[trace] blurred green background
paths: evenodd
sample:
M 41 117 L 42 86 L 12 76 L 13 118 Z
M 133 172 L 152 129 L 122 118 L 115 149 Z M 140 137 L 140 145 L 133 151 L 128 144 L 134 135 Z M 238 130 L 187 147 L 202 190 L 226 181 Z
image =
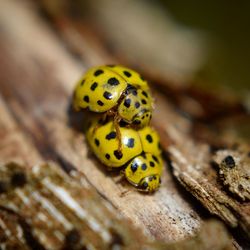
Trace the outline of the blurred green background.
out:
M 221 84 L 232 88 L 237 91 L 242 92 L 250 88 L 250 5 L 250 1 L 197 1 L 193 0 L 187 1 L 174 0 L 170 1 L 162 0 L 161 2 L 176 21 L 183 25 L 201 30 L 207 32 L 210 39 L 210 47 L 207 59 L 204 66 L 200 71 L 198 77 L 207 80 L 207 84 Z
M 40 0 L 49 6 L 50 11 L 61 5 L 66 12 L 71 11 L 72 17 L 84 17 L 87 23 L 99 28 L 100 34 L 104 34 L 110 45 L 110 53 L 115 52 L 125 58 L 129 65 L 139 65 L 146 70 L 153 68 L 158 69 L 161 76 L 165 75 L 181 80 L 197 79 L 199 84 L 209 88 L 219 86 L 233 89 L 235 93 L 243 94 L 245 99 L 249 99 L 250 91 L 250 1 L 202 1 L 192 0 L 188 1 L 174 0 L 100 0 L 77 0 L 73 1 L 65 0 Z M 181 74 L 182 78 L 178 78 Z

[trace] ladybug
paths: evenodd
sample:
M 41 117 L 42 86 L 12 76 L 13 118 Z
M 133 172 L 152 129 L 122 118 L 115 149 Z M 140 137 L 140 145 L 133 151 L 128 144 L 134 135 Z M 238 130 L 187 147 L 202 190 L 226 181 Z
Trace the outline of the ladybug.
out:
M 152 117 L 153 101 L 147 82 L 135 71 L 119 65 L 109 65 L 101 66 L 90 68 L 77 84 L 74 93 L 73 102 L 73 106 L 76 111 L 83 109 L 87 109 L 96 113 L 104 113 L 103 119 L 105 120 L 106 116 L 112 116 L 115 124 L 118 141 L 120 138 L 120 133 L 118 123 L 122 121 L 135 128 L 140 128 L 148 125 Z M 121 148 L 121 142 L 118 147 Z
M 122 168 L 122 172 L 127 180 L 140 191 L 151 192 L 157 190 L 160 185 L 161 179 L 160 180 L 163 164 L 161 154 L 161 150 L 158 133 L 152 128 L 147 126 L 139 130 L 135 130 L 130 127 L 123 127 L 119 125 L 121 136 L 121 150 L 119 150 L 119 143 L 116 139 L 117 135 L 115 128 L 114 121 L 111 119 L 105 123 L 97 127 L 98 119 L 94 117 L 89 125 L 89 127 L 86 132 L 86 137 L 91 149 L 100 161 L 106 165 L 109 169 Z

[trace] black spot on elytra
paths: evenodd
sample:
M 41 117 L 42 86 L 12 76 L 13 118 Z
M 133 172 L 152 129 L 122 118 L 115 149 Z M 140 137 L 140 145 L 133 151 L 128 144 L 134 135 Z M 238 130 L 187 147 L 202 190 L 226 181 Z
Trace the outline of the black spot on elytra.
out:
M 97 69 L 94 73 L 95 76 L 98 76 L 104 73 L 104 71 L 100 69 L 98 71 Z
M 155 175 L 153 178 L 155 181 L 157 179 Z
M 150 143 L 154 142 L 153 141 L 153 139 L 151 135 L 149 133 L 146 137 L 146 140 Z
M 131 164 L 131 168 L 130 166 L 132 172 L 134 173 L 138 168 L 138 164 L 135 162 Z
M 110 132 L 110 133 L 106 135 L 106 139 L 109 140 L 117 138 L 116 137 L 116 133 L 117 132 L 114 131 Z
M 133 138 L 129 138 L 126 145 L 128 146 L 126 147 L 133 148 L 134 146 L 134 139 Z
M 84 78 L 81 82 L 81 86 L 83 86 L 83 85 L 85 81 L 85 80 Z
M 110 160 L 108 159 L 110 159 L 110 155 L 108 153 L 105 155 L 106 159 Z
M 123 120 L 122 119 L 119 123 L 120 127 L 125 127 L 129 124 Z
M 109 79 L 108 82 L 109 85 L 114 86 L 119 85 L 119 80 L 114 77 L 113 77 Z
M 155 163 L 152 161 L 150 161 L 150 166 L 153 167 L 155 166 Z
M 140 125 L 141 123 L 141 121 L 139 120 L 134 120 L 133 123 L 135 125 Z
M 150 182 L 153 181 L 153 176 L 150 176 L 149 179 Z
M 135 108 L 139 109 L 138 108 L 140 107 L 140 103 L 138 102 L 135 103 Z
M 98 84 L 99 83 L 95 82 L 90 86 L 92 87 L 90 87 L 92 91 L 94 91 L 98 85 Z
M 95 138 L 94 142 L 95 140 L 95 145 L 98 146 L 100 145 L 100 141 L 99 140 Z
M 235 163 L 234 159 L 231 155 L 227 155 L 229 156 L 225 157 L 224 161 L 227 167 L 231 168 L 235 167 Z
M 85 95 L 83 99 L 85 102 L 89 103 L 89 96 Z
M 148 185 L 148 183 L 146 182 L 144 182 L 141 187 L 143 189 L 147 189 Z
M 138 96 L 136 95 L 138 94 L 136 89 L 134 89 L 133 91 L 132 89 L 132 93 L 134 96 Z
M 142 99 L 142 102 L 144 105 L 148 103 L 147 102 L 145 99 Z
M 121 151 L 117 150 L 114 151 L 114 155 L 119 161 L 123 156 L 123 155 Z
M 145 81 L 144 77 L 140 75 L 141 80 L 144 81 Z
M 142 94 L 147 98 L 148 98 L 148 94 L 144 91 L 142 91 Z
M 20 172 L 16 172 L 18 173 L 14 173 L 11 178 L 11 182 L 12 186 L 16 187 L 20 187 L 24 186 L 27 182 L 27 178 L 25 174 L 26 173 Z
M 103 106 L 105 104 L 100 100 L 98 100 L 97 103 L 99 106 Z
M 131 73 L 127 71 L 123 71 L 124 75 L 128 77 L 131 77 Z
M 146 170 L 147 168 L 147 166 L 144 162 L 141 166 L 142 171 L 143 170 Z
M 128 83 L 125 93 L 125 95 L 129 95 L 127 94 L 134 92 L 132 91 L 136 91 L 136 89 L 133 85 L 129 84 Z
M 112 99 L 112 94 L 110 92 L 106 91 L 105 91 L 103 95 L 105 99 L 109 100 Z
M 153 155 L 152 157 L 158 164 L 159 162 L 159 161 L 157 157 Z
M 143 151 L 141 155 L 145 160 L 147 158 L 146 155 L 145 151 L 144 153 Z
M 124 102 L 124 106 L 128 108 L 129 108 L 131 103 L 131 99 L 127 98 L 129 99 L 125 99 Z

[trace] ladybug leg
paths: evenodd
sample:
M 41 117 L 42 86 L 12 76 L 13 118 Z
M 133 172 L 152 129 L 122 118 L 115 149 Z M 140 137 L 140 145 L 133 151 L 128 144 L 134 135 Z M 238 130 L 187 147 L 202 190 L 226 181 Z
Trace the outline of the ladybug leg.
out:
M 93 130 L 92 132 L 94 135 L 96 131 L 100 126 L 100 124 L 98 123 Z
M 121 134 L 119 126 L 119 123 L 121 119 L 120 118 L 117 114 L 114 118 L 114 124 L 117 136 L 118 144 L 118 150 L 119 152 L 123 151 L 120 149 L 122 149 Z
M 95 134 L 96 130 L 101 126 L 103 122 L 105 122 L 107 118 L 109 115 L 106 111 L 99 120 L 97 124 L 93 130 L 93 132 L 91 133 Z
M 124 197 L 132 191 L 128 189 L 129 190 L 122 191 L 119 196 L 122 198 L 123 197 Z
M 119 183 L 121 183 L 126 180 L 125 171 L 125 169 L 124 169 L 120 171 L 120 177 L 121 177 L 117 182 L 116 180 L 117 185 Z M 131 191 L 132 190 L 128 189 L 123 191 L 118 195 L 121 197 L 125 197 L 127 194 L 131 192 Z

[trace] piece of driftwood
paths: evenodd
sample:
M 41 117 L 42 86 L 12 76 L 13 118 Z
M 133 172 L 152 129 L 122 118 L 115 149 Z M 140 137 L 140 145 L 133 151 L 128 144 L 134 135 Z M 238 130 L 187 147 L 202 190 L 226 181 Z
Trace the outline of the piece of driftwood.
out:
M 7 222 L 6 228 L 2 228 L 6 236 L 6 243 L 14 237 L 16 242 L 29 244 L 35 249 L 35 244 L 45 249 L 110 249 L 123 246 L 126 249 L 140 249 L 144 247 L 149 243 L 146 237 L 141 234 L 141 231 L 131 227 L 131 224 L 120 217 L 115 209 L 95 192 L 81 175 L 75 171 L 71 171 L 71 178 L 57 166 L 50 164 L 43 164 L 33 167 L 30 172 L 25 170 L 25 168 L 13 163 L 10 163 L 4 166 L 1 166 L 0 171 L 2 192 L 0 206 L 3 209 L 2 220 L 3 225 Z M 9 220 L 5 213 L 8 213 L 16 219 L 12 222 L 17 226 L 8 228 Z M 13 237 L 11 236 L 9 232 L 12 232 Z
M 175 243 L 168 244 L 161 242 L 153 242 L 150 238 L 146 237 L 140 229 L 132 226 L 131 222 L 121 217 L 116 209 L 98 195 L 98 194 L 86 181 L 85 177 L 75 170 L 71 171 L 69 176 L 53 163 L 37 165 L 27 171 L 24 167 L 14 163 L 0 165 L 0 245 L 1 249 L 68 249 L 72 250 L 77 249 L 226 249 L 233 249 L 232 243 L 230 238 L 222 224 L 215 221 L 207 222 L 203 227 L 200 233 L 194 237 Z M 217 240 L 207 240 L 208 237 L 217 238 Z
M 151 237 L 167 241 L 177 240 L 192 234 L 200 228 L 201 220 L 199 214 L 195 211 L 186 194 L 182 195 L 171 174 L 170 170 L 166 168 L 163 174 L 163 180 L 161 189 L 153 195 L 147 195 L 141 194 L 120 178 L 119 173 L 110 173 L 88 150 L 83 133 L 74 129 L 70 124 L 71 119 L 68 115 L 68 111 L 74 86 L 77 80 L 86 69 L 65 47 L 65 45 L 51 29 L 49 25 L 39 16 L 31 2 L 2 1 L 0 11 L 0 22 L 2 37 L 0 44 L 0 54 L 2 65 L 0 69 L 0 89 L 6 113 L 14 120 L 16 130 L 20 130 L 22 138 L 17 144 L 10 144 L 7 156 L 4 151 L 0 151 L 1 159 L 5 161 L 10 161 L 14 158 L 23 159 L 29 166 L 36 163 L 35 159 L 30 156 L 37 155 L 37 163 L 41 162 L 41 159 L 57 161 L 61 166 L 67 170 L 76 168 L 85 175 L 89 183 L 123 215 L 128 218 Z M 3 132 L 6 138 L 12 137 L 15 132 L 7 127 Z M 88 43 L 88 54 L 95 53 L 95 43 Z M 103 56 L 102 61 L 96 61 L 96 65 L 110 62 Z M 5 117 L 1 116 L 1 122 L 5 123 Z M 29 145 L 26 151 L 26 139 Z M 86 58 L 85 64 L 90 65 Z M 12 15 L 17 16 L 13 20 Z M 80 121 L 78 126 L 82 127 Z
M 104 64 L 117 61 L 100 44 L 87 25 L 82 24 L 77 25 L 68 18 L 62 17 L 61 22 L 45 22 L 44 17 L 39 16 L 36 3 L 32 3 L 28 1 L 1 1 L 0 16 L 0 25 L 2 38 L 0 42 L 0 56 L 2 64 L 0 70 L 1 112 L 1 133 L 5 139 L 0 142 L 0 160 L 5 162 L 16 159 L 20 162 L 24 161 L 29 166 L 45 160 L 54 160 L 68 172 L 75 168 L 82 173 L 87 182 L 111 205 L 150 237 L 166 241 L 178 240 L 193 234 L 200 227 L 202 220 L 202 214 L 196 209 L 194 200 L 178 186 L 172 175 L 172 170 L 179 181 L 190 193 L 200 200 L 209 211 L 218 215 L 230 225 L 234 227 L 239 224 L 245 232 L 249 231 L 249 203 L 239 208 L 239 203 L 230 197 L 225 202 L 225 194 L 217 180 L 218 174 L 210 163 L 212 157 L 208 144 L 200 144 L 192 140 L 190 135 L 194 128 L 194 122 L 179 113 L 172 99 L 160 94 L 153 85 L 153 92 L 156 99 L 156 107 L 153 118 L 153 124 L 160 132 L 162 144 L 165 151 L 169 151 L 173 169 L 169 168 L 167 164 L 163 174 L 163 180 L 161 189 L 153 195 L 144 195 L 138 192 L 121 179 L 118 174 L 107 172 L 104 166 L 99 163 L 88 150 L 84 137 L 80 128 L 82 120 L 76 120 L 68 114 L 71 96 L 76 81 L 89 65 Z M 184 107 L 196 107 L 191 109 L 199 118 L 204 116 L 203 108 L 187 97 L 185 91 L 177 101 Z M 241 106 L 236 106 L 236 110 L 242 110 Z M 77 122 L 78 131 L 73 125 Z
M 250 206 L 249 202 L 242 203 L 225 191 L 220 182 L 218 177 L 219 171 L 214 170 L 211 161 L 211 154 L 208 145 L 195 143 L 186 137 L 185 144 L 181 143 L 169 146 L 170 157 L 172 161 L 173 173 L 183 186 L 199 200 L 200 200 L 205 207 L 212 213 L 217 215 L 223 219 L 228 224 L 232 227 L 240 226 L 240 228 L 244 231 L 245 237 L 249 238 L 250 226 Z M 242 184 L 243 186 L 242 190 L 237 190 L 241 197 L 245 197 L 245 193 L 249 191 L 249 179 L 245 178 Z

